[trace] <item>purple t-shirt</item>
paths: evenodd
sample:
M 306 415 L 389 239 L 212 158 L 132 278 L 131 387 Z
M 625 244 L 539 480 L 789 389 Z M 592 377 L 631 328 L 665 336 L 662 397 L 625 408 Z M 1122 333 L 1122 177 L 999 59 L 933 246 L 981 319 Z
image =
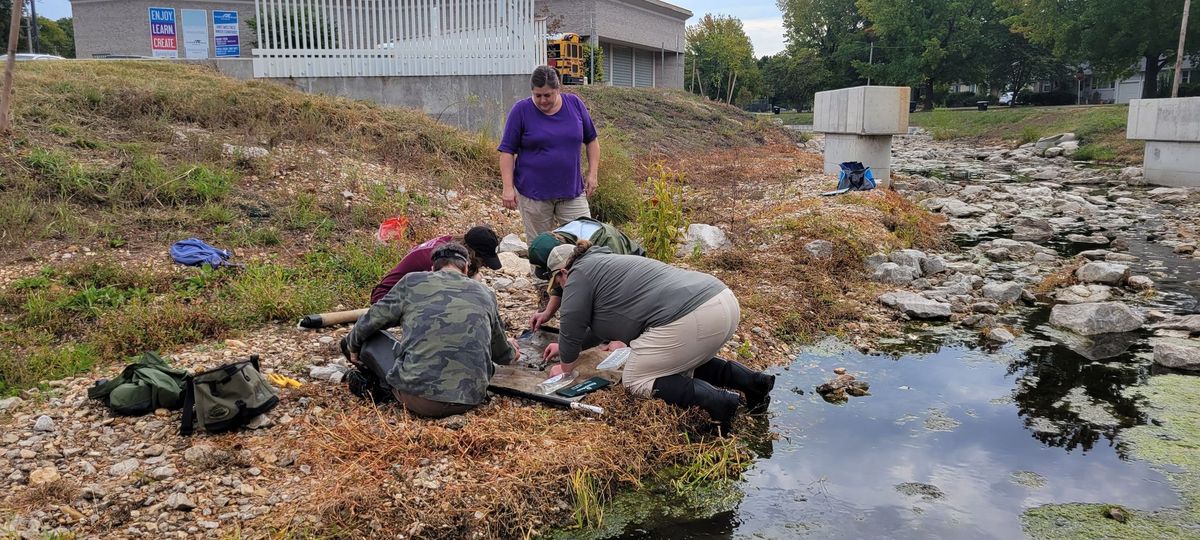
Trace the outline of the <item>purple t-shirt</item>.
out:
M 581 145 L 589 143 L 598 135 L 584 102 L 575 94 L 561 93 L 562 105 L 557 113 L 550 115 L 543 114 L 529 97 L 517 102 L 510 111 L 498 151 L 516 155 L 514 186 L 521 195 L 536 200 L 568 199 L 577 197 L 583 192 L 583 178 L 581 172 Z

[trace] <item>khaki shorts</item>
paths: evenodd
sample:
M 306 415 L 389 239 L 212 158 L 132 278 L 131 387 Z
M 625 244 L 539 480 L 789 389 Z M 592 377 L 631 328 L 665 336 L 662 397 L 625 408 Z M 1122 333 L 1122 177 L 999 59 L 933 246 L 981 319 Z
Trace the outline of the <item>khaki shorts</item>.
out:
M 576 198 L 568 199 L 534 200 L 517 193 L 518 206 L 522 219 L 526 235 L 526 241 L 532 241 L 534 237 L 541 233 L 551 231 L 564 224 L 582 217 L 591 217 L 590 209 L 586 197 L 582 194 Z
M 724 344 L 733 336 L 740 320 L 740 306 L 732 290 L 726 289 L 678 320 L 663 326 L 650 328 L 630 343 L 631 354 L 624 368 L 622 382 L 634 395 L 645 398 L 651 398 L 655 378 L 676 374 L 689 373 L 716 355 Z

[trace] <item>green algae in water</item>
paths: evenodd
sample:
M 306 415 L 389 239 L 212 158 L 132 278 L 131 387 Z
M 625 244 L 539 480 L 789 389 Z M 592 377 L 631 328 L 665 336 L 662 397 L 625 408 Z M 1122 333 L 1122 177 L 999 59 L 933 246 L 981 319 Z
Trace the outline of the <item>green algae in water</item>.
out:
M 702 519 L 735 509 L 741 501 L 744 495 L 734 480 L 723 480 L 695 489 L 690 489 L 683 493 L 676 491 L 668 478 L 669 473 L 654 482 L 645 484 L 642 489 L 618 493 L 605 508 L 603 523 L 600 527 L 592 529 L 577 529 L 556 531 L 548 537 L 558 540 L 598 540 L 620 536 L 632 525 L 653 522 L 665 523 L 682 519 Z
M 1043 476 L 1035 472 L 1029 471 L 1018 471 L 1011 474 L 1011 478 L 1014 483 L 1033 489 L 1039 489 L 1045 486 L 1047 480 Z
M 1144 397 L 1147 410 L 1156 423 L 1136 426 L 1120 433 L 1119 439 L 1136 458 L 1146 460 L 1161 470 L 1181 493 L 1185 508 L 1170 508 L 1153 511 L 1127 510 L 1129 518 L 1125 524 L 1104 516 L 1109 504 L 1058 504 L 1041 506 L 1026 511 L 1023 517 L 1023 527 L 1026 533 L 1037 539 L 1143 538 L 1147 539 L 1200 538 L 1200 378 L 1180 375 L 1163 375 L 1150 378 L 1146 386 L 1127 389 L 1127 395 Z

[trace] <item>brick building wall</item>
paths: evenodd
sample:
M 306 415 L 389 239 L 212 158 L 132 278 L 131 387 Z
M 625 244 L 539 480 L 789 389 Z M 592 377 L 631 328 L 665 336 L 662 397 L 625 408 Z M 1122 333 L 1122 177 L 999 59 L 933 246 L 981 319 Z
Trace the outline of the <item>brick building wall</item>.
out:
M 180 9 L 201 9 L 206 11 L 209 40 L 209 58 L 215 57 L 213 32 L 211 19 L 213 10 L 238 11 L 239 37 L 242 57 L 249 57 L 254 35 L 245 20 L 254 17 L 254 0 L 183 1 L 175 0 L 152 1 L 142 0 L 71 0 L 77 58 L 91 58 L 101 55 L 117 55 L 152 56 L 149 16 L 149 7 L 172 8 L 176 10 L 178 58 L 184 58 Z

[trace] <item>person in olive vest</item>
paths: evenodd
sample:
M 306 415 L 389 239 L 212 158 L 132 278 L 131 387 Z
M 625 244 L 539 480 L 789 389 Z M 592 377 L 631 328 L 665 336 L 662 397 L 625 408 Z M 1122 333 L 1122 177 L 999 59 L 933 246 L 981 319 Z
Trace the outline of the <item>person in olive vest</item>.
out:
M 551 273 L 547 267 L 547 260 L 551 250 L 560 245 L 574 245 L 580 240 L 587 240 L 594 246 L 607 248 L 614 254 L 645 256 L 645 250 L 641 245 L 627 236 L 614 226 L 589 218 L 580 218 L 565 224 L 550 232 L 540 234 L 531 241 L 528 254 L 528 258 L 534 273 L 539 279 L 549 279 Z M 530 328 L 535 329 L 553 318 L 561 303 L 562 287 L 552 286 L 547 303 L 544 309 L 533 314 L 529 320 Z
M 395 363 L 385 377 L 396 399 L 411 412 L 419 416 L 438 418 L 463 413 L 484 401 L 488 384 L 495 371 L 494 363 L 509 364 L 518 356 L 516 341 L 506 338 L 494 293 L 485 285 L 469 277 L 470 252 L 462 245 L 450 241 L 432 252 L 433 272 L 409 272 L 355 324 L 343 343 L 352 363 L 362 366 L 364 362 Z M 392 338 L 382 330 L 398 325 L 401 329 L 399 340 L 384 347 L 368 347 L 368 340 Z M 386 359 L 358 358 L 365 347 L 370 351 L 382 351 L 395 357 Z

